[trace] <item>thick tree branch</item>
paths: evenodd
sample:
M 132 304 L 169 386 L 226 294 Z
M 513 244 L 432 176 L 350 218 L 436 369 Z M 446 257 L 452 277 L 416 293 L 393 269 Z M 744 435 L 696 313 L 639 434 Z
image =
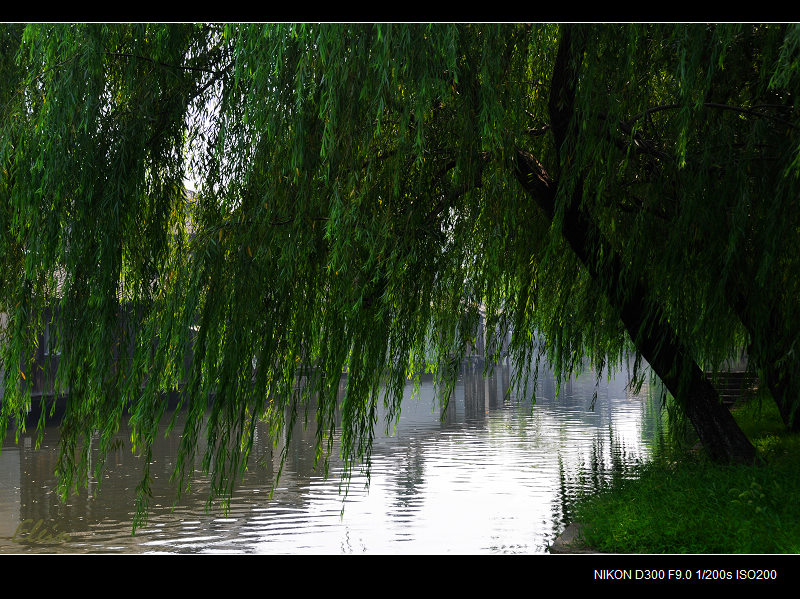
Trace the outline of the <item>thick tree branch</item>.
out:
M 454 204 L 455 200 L 462 195 L 472 189 L 481 187 L 482 175 L 483 168 L 489 161 L 491 156 L 489 152 L 481 152 L 478 158 L 478 170 L 474 181 L 466 182 L 459 187 L 450 189 L 448 193 L 442 196 L 439 201 L 435 204 L 425 217 L 425 222 L 428 222 L 437 217 L 446 208 Z M 456 166 L 456 160 L 451 160 L 436 174 L 435 181 L 439 181 L 447 172 Z
M 584 183 L 579 180 L 564 203 L 561 233 L 611 303 L 619 312 L 620 318 L 637 349 L 673 395 L 683 403 L 688 416 L 710 456 L 714 461 L 753 464 L 756 457 L 755 450 L 730 413 L 721 403 L 717 392 L 680 341 L 659 306 L 647 301 L 650 295 L 645 279 L 628 270 L 604 235 L 580 208 Z M 583 53 L 579 39 L 573 40 L 571 27 L 562 27 L 562 34 L 552 76 L 549 107 L 558 161 L 562 169 L 573 163 L 569 132 L 574 110 L 578 66 Z M 537 203 L 551 221 L 555 213 L 558 185 L 533 156 L 517 149 L 515 174 L 526 193 Z
M 214 74 L 217 72 L 212 70 L 194 66 L 170 64 L 147 57 L 123 52 L 113 52 L 107 51 L 105 55 L 121 58 L 127 58 L 145 61 L 154 64 L 168 68 L 188 71 L 201 72 L 210 74 Z
M 610 301 L 619 311 L 621 320 L 638 350 L 673 395 L 678 398 L 683 398 L 687 413 L 709 455 L 716 461 L 752 464 L 755 460 L 755 449 L 738 426 L 730 413 L 721 403 L 717 392 L 680 342 L 663 313 L 657 306 L 645 311 L 648 293 L 646 283 L 627 272 L 619 257 L 600 232 L 572 202 L 564 211 L 562 233 L 571 247 Z M 515 175 L 525 191 L 552 221 L 554 215 L 557 187 L 539 162 L 528 153 L 518 149 Z M 576 195 L 582 194 L 582 189 L 578 188 Z
M 739 107 L 725 104 L 709 102 L 705 102 L 701 105 L 706 108 L 712 108 L 732 111 L 743 114 L 769 119 L 783 124 L 793 129 L 797 129 L 795 125 L 788 121 L 779 117 L 762 112 L 758 110 L 762 108 L 791 110 L 791 107 L 771 104 L 762 104 L 751 107 Z M 649 108 L 635 115 L 624 122 L 623 130 L 630 131 L 637 120 L 661 111 L 683 108 L 684 104 L 676 103 L 670 103 Z

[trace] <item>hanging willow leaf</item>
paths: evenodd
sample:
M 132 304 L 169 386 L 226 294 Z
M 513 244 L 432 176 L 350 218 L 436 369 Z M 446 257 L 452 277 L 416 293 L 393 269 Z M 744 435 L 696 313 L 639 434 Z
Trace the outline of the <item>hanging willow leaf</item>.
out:
M 338 440 L 347 478 L 359 466 L 368 469 L 379 400 L 387 406 L 387 428 L 396 423 L 405 383 L 432 371 L 447 403 L 460 361 L 484 321 L 487 352 L 494 358 L 511 355 L 519 389 L 527 389 L 529 367 L 545 359 L 562 381 L 583 367 L 616 367 L 646 351 L 674 348 L 676 382 L 697 365 L 715 370 L 747 348 L 750 360 L 777 401 L 789 426 L 797 427 L 798 272 L 800 210 L 798 203 L 798 26 L 779 25 L 317 24 L 44 24 L 0 26 L 0 261 L 4 390 L 1 427 L 28 410 L 31 386 L 22 385 L 48 318 L 61 351 L 52 389 L 68 396 L 57 472 L 62 496 L 87 480 L 86 447 L 99 432 L 103 455 L 124 417 L 130 420 L 133 447 L 147 460 L 171 392 L 178 392 L 185 417 L 175 475 L 181 491 L 187 488 L 197 459 L 211 477 L 210 499 L 228 497 L 249 459 L 255 427 L 263 421 L 273 441 L 286 447 L 298 417 L 315 427 L 316 455 L 324 471 Z M 145 467 L 136 525 L 146 514 L 150 475 Z M 631 331 L 630 306 L 648 326 Z M 679 405 L 692 410 L 693 398 L 677 389 Z M 582 223 L 580 243 L 566 225 Z M 338 392 L 342 371 L 348 373 L 343 399 Z M 522 155 L 528 179 L 518 179 Z

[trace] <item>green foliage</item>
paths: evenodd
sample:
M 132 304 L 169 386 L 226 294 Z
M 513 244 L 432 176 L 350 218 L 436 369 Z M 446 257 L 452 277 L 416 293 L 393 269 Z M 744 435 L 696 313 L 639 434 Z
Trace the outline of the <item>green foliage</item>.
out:
M 800 435 L 783 431 L 779 414 L 770 408 L 760 412 L 756 401 L 736 413 L 743 429 L 757 434 L 751 438 L 769 463 L 758 467 L 722 467 L 698 458 L 684 455 L 676 462 L 671 455 L 665 454 L 642 466 L 637 477 L 620 481 L 610 490 L 597 496 L 583 498 L 575 510 L 575 519 L 591 525 L 584 527 L 585 542 L 599 551 L 629 553 L 795 553 L 800 539 L 800 513 L 795 498 L 800 491 L 798 465 Z
M 652 286 L 647 309 L 661 309 L 699 361 L 717 366 L 749 344 L 763 362 L 792 364 L 797 329 L 797 145 L 795 103 L 797 29 L 783 26 L 623 25 L 576 26 L 585 48 L 574 69 L 579 75 L 569 163 L 561 164 L 550 130 L 550 79 L 563 29 L 552 25 L 232 24 L 41 24 L 4 26 L 0 35 L 0 165 L 0 312 L 4 313 L 2 360 L 4 389 L 1 427 L 28 412 L 38 340 L 48 322 L 60 357 L 52 386 L 68 396 L 59 473 L 62 494 L 86 480 L 85 446 L 96 431 L 106 451 L 124 413 L 130 414 L 134 447 L 146 461 L 170 392 L 178 392 L 187 417 L 175 477 L 187 489 L 196 458 L 212 476 L 212 497 L 226 497 L 248 461 L 255 421 L 265 418 L 277 445 L 298 418 L 316 427 L 319 465 L 324 470 L 338 434 L 346 465 L 368 467 L 378 400 L 388 405 L 388 428 L 397 417 L 404 382 L 432 370 L 447 402 L 458 363 L 476 336 L 479 310 L 487 316 L 489 354 L 500 355 L 502 334 L 514 331 L 509 349 L 524 387 L 530 365 L 545 358 L 563 379 L 582 367 L 584 355 L 594 367 L 616 363 L 637 351 L 619 323 L 618 298 L 589 277 L 558 231 L 523 193 L 513 175 L 515 150 L 523 146 L 569 186 L 584 181 L 583 208 L 632 271 Z M 349 372 L 344 401 L 336 402 L 341 372 Z M 767 344 L 777 314 L 779 350 Z M 148 473 L 144 474 L 139 515 L 146 511 Z M 185 175 L 191 174 L 196 194 L 185 194 Z

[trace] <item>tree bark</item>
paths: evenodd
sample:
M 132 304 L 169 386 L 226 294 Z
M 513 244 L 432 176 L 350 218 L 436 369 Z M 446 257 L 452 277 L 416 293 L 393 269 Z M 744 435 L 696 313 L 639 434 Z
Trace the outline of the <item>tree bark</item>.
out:
M 575 196 L 579 197 L 582 191 L 579 187 L 574 193 L 573 199 L 564 211 L 562 233 L 573 250 L 598 284 L 602 286 L 608 299 L 618 308 L 621 320 L 638 350 L 667 388 L 682 404 L 704 447 L 714 462 L 752 464 L 756 458 L 755 450 L 728 410 L 721 402 L 718 393 L 677 337 L 657 305 L 646 312 L 648 292 L 645 283 L 626 272 L 618 256 L 602 234 L 576 206 Z M 554 214 L 557 185 L 550 178 L 535 158 L 526 152 L 518 149 L 516 175 L 523 188 L 551 221 Z
M 756 368 L 762 381 L 767 387 L 777 406 L 787 431 L 800 432 L 800 418 L 795 417 L 800 399 L 800 375 L 793 361 L 786 362 L 786 356 L 791 355 L 791 342 L 798 337 L 796 328 L 786 331 L 786 323 L 792 322 L 779 308 L 779 299 L 769 295 L 769 290 L 755 284 L 755 277 L 749 273 L 748 260 L 744 257 L 737 268 L 738 276 L 726 278 L 725 293 L 730 305 L 750 337 L 751 343 L 748 349 L 748 359 Z M 656 149 L 648 139 L 634 139 L 635 149 L 638 153 L 647 154 L 658 159 L 674 160 Z M 769 310 L 769 323 L 759 322 L 747 298 L 758 298 L 763 310 Z M 631 124 L 646 113 L 641 113 L 628 121 L 619 123 L 621 131 L 627 135 L 631 135 Z M 753 111 L 718 104 L 705 103 L 704 106 L 737 110 L 745 114 Z M 624 150 L 629 150 L 629 142 L 622 139 L 613 139 L 616 146 Z M 653 108 L 648 112 L 679 107 L 678 103 Z M 717 268 L 722 271 L 724 266 L 720 263 Z M 707 253 L 711 248 L 703 248 Z
M 787 363 L 783 361 L 785 355 L 789 353 L 786 347 L 786 337 L 782 337 L 776 332 L 782 330 L 777 323 L 774 327 L 768 328 L 770 337 L 766 339 L 759 338 L 758 331 L 749 321 L 746 315 L 740 312 L 740 318 L 748 332 L 752 341 L 748 357 L 755 364 L 760 377 L 767 386 L 777 406 L 782 419 L 787 430 L 794 432 L 800 432 L 800 418 L 798 418 L 798 394 L 800 390 L 800 374 L 796 370 L 794 362 Z M 773 313 L 772 321 L 776 320 Z
M 753 464 L 756 458 L 755 450 L 730 413 L 721 403 L 718 393 L 680 341 L 658 306 L 648 302 L 649 293 L 645 279 L 627 271 L 618 255 L 599 229 L 579 207 L 584 186 L 579 179 L 564 207 L 561 233 L 610 301 L 619 311 L 621 320 L 638 350 L 667 388 L 683 406 L 702 443 L 712 460 L 722 463 Z M 580 29 L 575 30 L 570 26 L 562 26 L 562 33 L 551 79 L 549 110 L 559 168 L 574 164 L 569 129 L 573 118 L 577 73 L 583 53 Z M 515 173 L 524 190 L 539 206 L 551 222 L 555 214 L 558 183 L 552 180 L 544 168 L 530 153 L 517 149 Z

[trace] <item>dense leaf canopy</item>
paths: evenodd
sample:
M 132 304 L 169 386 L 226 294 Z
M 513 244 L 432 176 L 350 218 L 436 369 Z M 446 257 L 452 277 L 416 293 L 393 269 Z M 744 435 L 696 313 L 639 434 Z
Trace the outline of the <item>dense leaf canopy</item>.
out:
M 58 469 L 63 493 L 86 479 L 85 447 L 94 433 L 106 452 L 124 415 L 129 413 L 134 445 L 148 464 L 151 443 L 166 412 L 167 392 L 178 389 L 186 418 L 176 475 L 184 489 L 202 436 L 214 494 L 225 498 L 247 463 L 255 423 L 265 418 L 276 443 L 300 418 L 316 428 L 320 466 L 324 468 L 338 432 L 346 465 L 368 465 L 379 402 L 385 402 L 392 426 L 407 380 L 433 370 L 446 398 L 483 312 L 495 356 L 504 348 L 497 340 L 512 332 L 509 350 L 521 373 L 543 356 L 563 378 L 582 366 L 584 355 L 597 368 L 637 353 L 638 342 L 620 322 L 620 291 L 606 286 L 601 259 L 588 269 L 561 234 L 574 189 L 580 192 L 579 210 L 593 225 L 586 246 L 617 255 L 626 276 L 645 281 L 647 293 L 638 299 L 645 313 L 657 310 L 698 364 L 715 369 L 747 347 L 754 368 L 795 399 L 796 353 L 800 207 L 797 96 L 800 28 L 780 25 L 600 25 L 36 24 L 0 28 L 0 261 L 0 303 L 4 378 L 3 419 L 24 422 L 40 338 L 61 355 L 52 385 L 68 397 Z M 552 215 L 544 213 L 515 177 L 520 152 L 536 157 L 542 173 L 559 183 Z M 336 399 L 341 372 L 348 372 L 345 399 Z M 559 49 L 570 46 L 569 62 L 558 63 Z M 560 86 L 558 76 L 569 71 L 573 83 Z M 147 505 L 147 471 L 139 494 Z

